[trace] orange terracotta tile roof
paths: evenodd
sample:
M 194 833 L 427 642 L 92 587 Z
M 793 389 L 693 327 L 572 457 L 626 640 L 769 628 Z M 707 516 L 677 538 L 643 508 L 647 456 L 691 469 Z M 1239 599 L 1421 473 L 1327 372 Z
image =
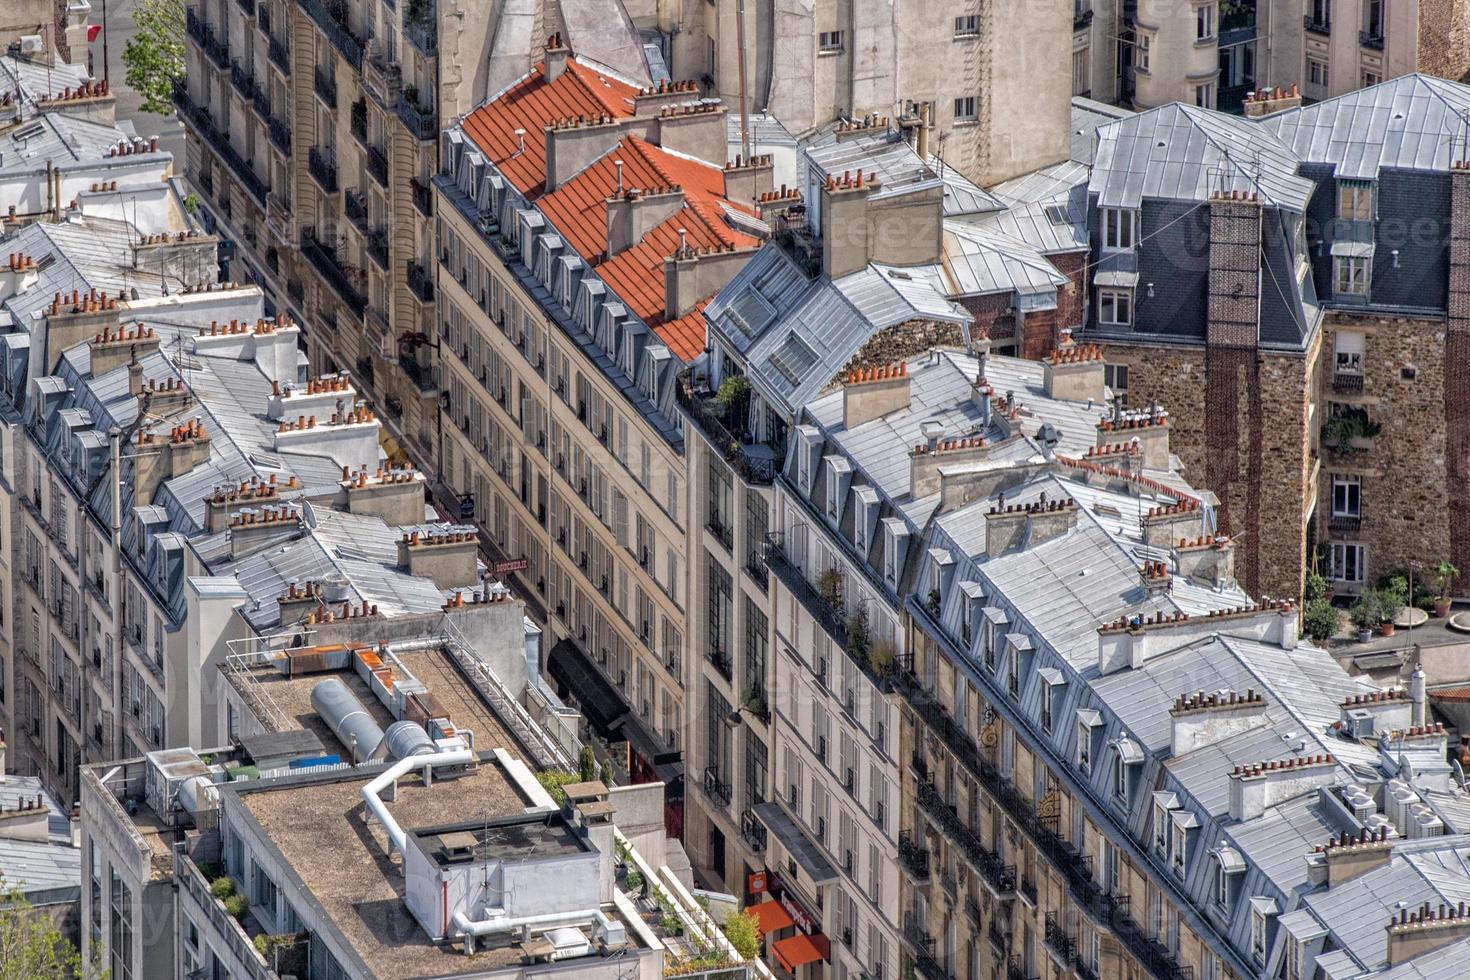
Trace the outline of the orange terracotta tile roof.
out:
M 634 98 L 639 90 L 633 85 L 590 67 L 569 58 L 566 71 L 552 83 L 545 80 L 543 63 L 533 68 L 530 74 L 492 101 L 473 111 L 463 122 L 463 131 L 520 192 L 533 200 L 543 192 L 545 181 L 545 127 L 560 119 L 588 116 L 628 117 L 634 113 Z M 525 151 L 518 153 L 520 142 L 514 130 L 525 129 Z
M 664 260 L 680 246 L 679 229 L 684 229 L 686 246 L 699 250 L 755 247 L 760 241 L 731 227 L 723 218 L 726 208 L 751 214 L 750 209 L 725 200 L 724 172 L 720 167 L 663 149 L 637 136 L 626 135 L 613 148 L 554 191 L 545 194 L 545 148 L 543 128 L 555 120 L 572 116 L 608 114 L 618 118 L 632 115 L 636 88 L 572 60 L 566 72 L 551 84 L 545 81 L 541 66 L 494 101 L 472 112 L 463 125 L 464 132 L 506 177 L 539 208 L 570 248 L 590 264 L 631 312 L 648 324 L 679 359 L 688 360 L 702 352 L 707 337 L 701 312 L 709 297 L 703 298 L 694 311 L 672 321 L 665 321 Z M 617 160 L 623 164 L 623 188 L 651 193 L 675 188 L 683 192 L 684 204 L 630 248 L 607 259 L 607 200 L 617 188 Z M 516 128 L 526 129 L 525 152 L 519 152 Z

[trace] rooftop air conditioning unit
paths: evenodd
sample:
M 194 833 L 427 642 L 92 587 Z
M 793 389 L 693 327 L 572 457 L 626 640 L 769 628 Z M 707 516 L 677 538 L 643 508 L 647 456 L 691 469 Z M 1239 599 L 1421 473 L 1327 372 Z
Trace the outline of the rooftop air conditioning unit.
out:
M 1355 709 L 1347 712 L 1347 725 L 1350 736 L 1355 739 L 1371 738 L 1374 734 L 1374 716 L 1372 712 L 1365 709 Z
M 44 46 L 44 41 L 42 36 L 38 34 L 31 35 L 22 35 L 19 39 L 19 45 L 20 53 L 25 56 L 38 56 L 43 52 Z

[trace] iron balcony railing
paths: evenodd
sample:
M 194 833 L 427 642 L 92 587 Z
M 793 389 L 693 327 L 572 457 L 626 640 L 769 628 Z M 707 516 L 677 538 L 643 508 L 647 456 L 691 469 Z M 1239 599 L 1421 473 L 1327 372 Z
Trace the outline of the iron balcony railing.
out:
M 436 19 L 432 4 L 427 4 L 428 10 L 423 15 L 404 22 L 404 34 L 408 41 L 424 55 L 431 58 L 437 56 L 437 28 Z
M 740 834 L 752 851 L 760 853 L 766 849 L 768 832 L 764 824 L 757 818 L 752 810 L 748 809 L 741 812 L 740 825 Z
M 723 809 L 729 807 L 732 797 L 732 786 L 724 780 L 718 768 L 714 767 L 707 767 L 703 774 L 703 785 L 705 793 L 717 806 Z
M 350 30 L 348 24 L 349 18 L 347 4 L 342 0 L 299 0 L 301 6 L 354 69 L 361 71 L 363 56 L 363 41 Z
M 1017 888 L 1017 873 L 1014 865 L 1005 864 L 999 855 L 987 848 L 978 834 L 961 820 L 950 805 L 943 800 L 934 783 L 926 778 L 920 778 L 918 785 L 918 803 L 921 809 L 932 818 L 942 832 L 955 844 L 967 860 L 980 874 L 988 887 L 1000 899 L 1014 898 Z
M 434 299 L 434 286 L 431 276 L 424 266 L 410 260 L 407 264 L 406 280 L 411 291 L 422 303 L 432 303 Z
M 424 217 L 432 217 L 433 212 L 432 203 L 432 195 L 430 187 L 416 178 L 410 178 L 411 193 L 414 206 Z
M 1145 934 L 1129 915 L 1128 897 L 1108 894 L 1094 878 L 1090 857 L 1081 853 L 1042 821 L 1034 805 L 995 764 L 983 757 L 974 739 L 948 716 L 932 693 L 924 688 L 909 666 L 898 671 L 894 682 L 922 723 L 928 724 L 945 744 L 947 750 L 995 800 L 1066 883 L 1073 904 L 1098 923 L 1108 927 L 1130 955 L 1154 975 L 1169 980 L 1189 980 L 1189 969 L 1180 965 L 1167 948 Z M 1019 881 L 1018 888 L 1034 905 L 1036 892 L 1034 881 Z M 921 758 L 915 758 L 916 769 L 928 772 Z
M 678 402 L 726 462 L 730 464 L 746 483 L 759 486 L 770 485 L 781 466 L 781 457 L 784 451 L 780 449 L 771 450 L 771 455 L 753 452 L 754 447 L 731 431 L 724 416 L 713 409 L 706 403 L 713 397 L 695 390 L 692 370 L 686 370 L 677 379 L 675 389 Z
M 326 192 L 335 193 L 338 189 L 337 167 L 334 159 L 318 147 L 312 147 L 309 152 L 308 167 L 309 171 L 313 177 Z
M 368 221 L 366 195 L 362 192 L 354 189 L 350 189 L 344 193 L 344 212 L 349 221 L 365 235 L 368 233 Z
M 377 147 L 369 146 L 367 150 L 367 168 L 371 176 L 385 189 L 388 185 L 388 163 L 385 153 Z
M 923 882 L 930 877 L 930 853 L 926 847 L 916 839 L 911 831 L 901 831 L 898 843 L 900 863 L 916 881 Z
M 331 108 L 336 109 L 338 92 L 335 79 L 330 76 L 318 65 L 314 71 L 314 89 L 318 96 Z
M 366 304 L 366 297 L 357 287 L 347 269 L 339 260 L 334 250 L 311 235 L 303 235 L 301 250 L 311 264 L 326 281 L 328 285 L 358 317 L 362 317 Z
M 438 138 L 438 124 L 436 112 L 432 109 L 421 109 L 406 96 L 399 99 L 396 109 L 398 116 L 411 133 L 419 140 L 433 140 Z

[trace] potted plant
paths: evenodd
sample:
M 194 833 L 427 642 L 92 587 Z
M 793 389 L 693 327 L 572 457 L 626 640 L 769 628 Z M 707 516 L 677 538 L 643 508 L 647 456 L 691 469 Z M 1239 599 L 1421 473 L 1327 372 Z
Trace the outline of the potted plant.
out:
M 1400 575 L 1394 575 L 1378 592 L 1379 611 L 1381 622 L 1380 631 L 1383 636 L 1392 636 L 1395 632 L 1395 621 L 1402 613 L 1406 605 L 1408 588 L 1406 579 Z
M 1460 575 L 1458 568 L 1446 559 L 1441 559 L 1432 570 L 1433 580 L 1436 596 L 1433 605 L 1435 616 L 1442 618 L 1448 616 L 1451 606 L 1449 595 L 1450 588 Z
M 843 603 L 843 590 L 844 580 L 842 572 L 835 568 L 828 568 L 820 573 L 817 578 L 817 588 L 820 596 L 827 605 L 835 610 L 840 608 Z
M 1373 630 L 1381 623 L 1381 606 L 1376 591 L 1365 591 L 1351 607 L 1350 616 L 1357 629 L 1357 638 L 1359 642 L 1368 642 L 1371 638 Z

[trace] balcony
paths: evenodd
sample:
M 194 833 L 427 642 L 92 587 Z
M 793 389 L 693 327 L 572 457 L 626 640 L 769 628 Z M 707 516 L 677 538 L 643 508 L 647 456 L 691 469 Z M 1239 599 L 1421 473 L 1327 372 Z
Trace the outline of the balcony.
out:
M 383 45 L 376 43 L 371 44 L 365 58 L 362 79 L 364 89 L 369 97 L 386 111 L 394 109 L 401 92 L 401 67 L 385 60 Z
M 421 141 L 434 141 L 438 136 L 437 113 L 432 109 L 421 109 L 414 102 L 409 93 L 405 92 L 403 97 L 397 103 L 397 114 L 411 134 Z
M 1048 912 L 1045 917 L 1043 941 L 1048 953 L 1063 971 L 1069 971 L 1080 980 L 1097 980 L 1098 974 L 1086 960 L 1081 945 L 1074 936 L 1062 925 L 1056 912 Z
M 318 65 L 314 72 L 314 90 L 319 98 L 330 108 L 335 110 L 337 106 L 337 87 L 335 81 Z
M 720 675 L 727 681 L 732 679 L 732 660 L 729 653 L 715 646 L 706 653 L 706 659 L 713 664 Z
M 764 824 L 758 819 L 752 810 L 748 809 L 741 812 L 740 823 L 740 835 L 752 852 L 763 853 L 767 846 L 768 831 Z
M 427 397 L 437 397 L 440 391 L 439 377 L 435 366 L 420 363 L 416 358 L 408 357 L 400 357 L 399 364 L 401 370 L 422 396 Z
M 817 590 L 785 555 L 780 533 L 767 534 L 766 555 L 766 566 L 847 655 L 863 672 L 880 692 L 886 693 L 892 690 L 893 679 L 889 667 L 876 662 L 866 651 L 850 649 L 846 620 Z
M 1380 52 L 1384 50 L 1385 42 L 1385 38 L 1381 28 L 1376 29 L 1361 31 L 1359 35 L 1360 47 Z
M 289 156 L 291 152 L 291 129 L 285 122 L 271 117 L 268 121 L 268 128 L 270 140 L 280 152 Z
M 1166 948 L 1146 936 L 1129 915 L 1129 897 L 1106 894 L 1093 876 L 1089 856 L 1079 854 L 1072 845 L 1044 824 L 1035 807 L 994 764 L 982 756 L 974 739 L 943 712 L 934 696 L 924 689 L 910 670 L 901 670 L 894 681 L 921 723 L 928 724 L 945 744 L 947 752 L 963 765 L 982 788 L 998 804 L 1065 881 L 1074 906 L 1097 923 L 1111 930 L 1121 945 L 1153 975 L 1170 980 L 1187 980 L 1187 975 Z M 1017 892 L 1031 898 L 1035 893 L 1034 882 L 1022 881 Z M 942 631 L 932 620 L 920 624 L 933 635 L 942 635 Z
M 312 147 L 309 152 L 308 169 L 312 176 L 327 194 L 334 194 L 339 190 L 337 172 L 337 167 L 334 155 L 317 147 Z
M 410 261 L 407 265 L 407 283 L 412 293 L 422 304 L 429 304 L 434 302 L 434 287 L 431 275 L 423 266 L 416 262 Z
M 362 69 L 363 53 L 363 41 L 350 30 L 348 8 L 344 0 L 299 0 L 301 6 L 342 55 L 359 73 Z
M 1362 395 L 1364 388 L 1364 375 L 1359 372 L 1334 372 L 1332 386 L 1334 393 L 1346 395 Z
M 1325 36 L 1330 35 L 1330 20 L 1326 18 L 1318 19 L 1311 14 L 1306 14 L 1303 18 L 1305 31 Z
M 1006 865 L 997 854 L 986 847 L 976 832 L 966 825 L 942 798 L 933 782 L 924 777 L 919 780 L 918 805 L 962 853 L 967 861 L 979 872 L 987 888 L 998 900 L 1014 899 L 1017 889 L 1017 877 L 1015 865 Z
M 344 212 L 349 221 L 366 237 L 369 232 L 366 198 L 365 194 L 357 190 L 349 189 L 344 193 Z
M 186 86 L 182 83 L 175 83 L 173 102 L 178 109 L 180 118 L 197 132 L 202 144 L 209 147 L 227 166 L 237 180 L 262 208 L 266 206 L 268 190 L 265 180 L 255 173 L 251 162 L 244 159 L 232 145 L 228 134 L 218 130 L 208 109 L 196 104 L 188 94 Z M 201 181 L 207 192 L 213 194 L 212 185 L 205 181 Z
M 294 248 L 296 244 L 295 222 L 293 209 L 289 200 L 277 193 L 268 194 L 266 221 L 268 229 L 276 240 L 283 246 Z
M 432 217 L 433 212 L 431 187 L 415 178 L 410 178 L 411 195 L 415 208 L 426 218 Z
M 902 867 L 914 883 L 922 885 L 928 881 L 930 876 L 930 852 L 921 842 L 916 841 L 912 832 L 903 830 L 900 834 L 898 845 L 899 859 Z
M 368 173 L 386 190 L 388 184 L 388 162 L 384 151 L 376 147 L 369 146 L 366 152 Z
M 437 57 L 437 28 L 433 4 L 423 4 L 428 10 L 424 15 L 410 19 L 405 19 L 403 29 L 405 38 L 427 58 Z
M 366 304 L 366 297 L 353 283 L 358 271 L 341 263 L 333 249 L 315 238 L 314 234 L 303 234 L 301 249 L 303 254 L 331 288 L 358 317 L 362 317 Z
M 262 97 L 263 93 L 253 74 L 246 72 L 239 60 L 235 59 L 231 65 L 231 80 L 233 86 L 245 101 L 254 102 L 258 97 Z
M 904 940 L 910 945 L 915 975 L 926 980 L 954 980 L 953 976 L 946 971 L 933 954 L 933 939 L 912 913 L 907 913 L 904 918 L 902 933 Z
M 729 807 L 732 797 L 732 786 L 723 780 L 722 776 L 717 767 L 707 767 L 703 774 L 703 787 L 705 795 L 720 809 L 725 809 Z
M 748 485 L 768 486 L 783 466 L 784 448 L 775 448 L 735 434 L 747 431 L 748 391 L 744 396 L 722 400 L 707 389 L 696 388 L 693 369 L 683 372 L 676 381 L 676 395 L 679 405 L 700 430 L 711 445 Z
M 271 34 L 268 38 L 268 55 L 270 62 L 276 66 L 283 74 L 290 76 L 290 66 L 289 51 L 284 42 Z
M 371 259 L 386 273 L 390 268 L 388 231 L 384 228 L 375 228 L 368 234 L 367 249 Z
M 366 103 L 361 99 L 352 104 L 350 114 L 350 132 L 355 139 L 366 148 L 368 144 L 367 131 L 367 120 Z

